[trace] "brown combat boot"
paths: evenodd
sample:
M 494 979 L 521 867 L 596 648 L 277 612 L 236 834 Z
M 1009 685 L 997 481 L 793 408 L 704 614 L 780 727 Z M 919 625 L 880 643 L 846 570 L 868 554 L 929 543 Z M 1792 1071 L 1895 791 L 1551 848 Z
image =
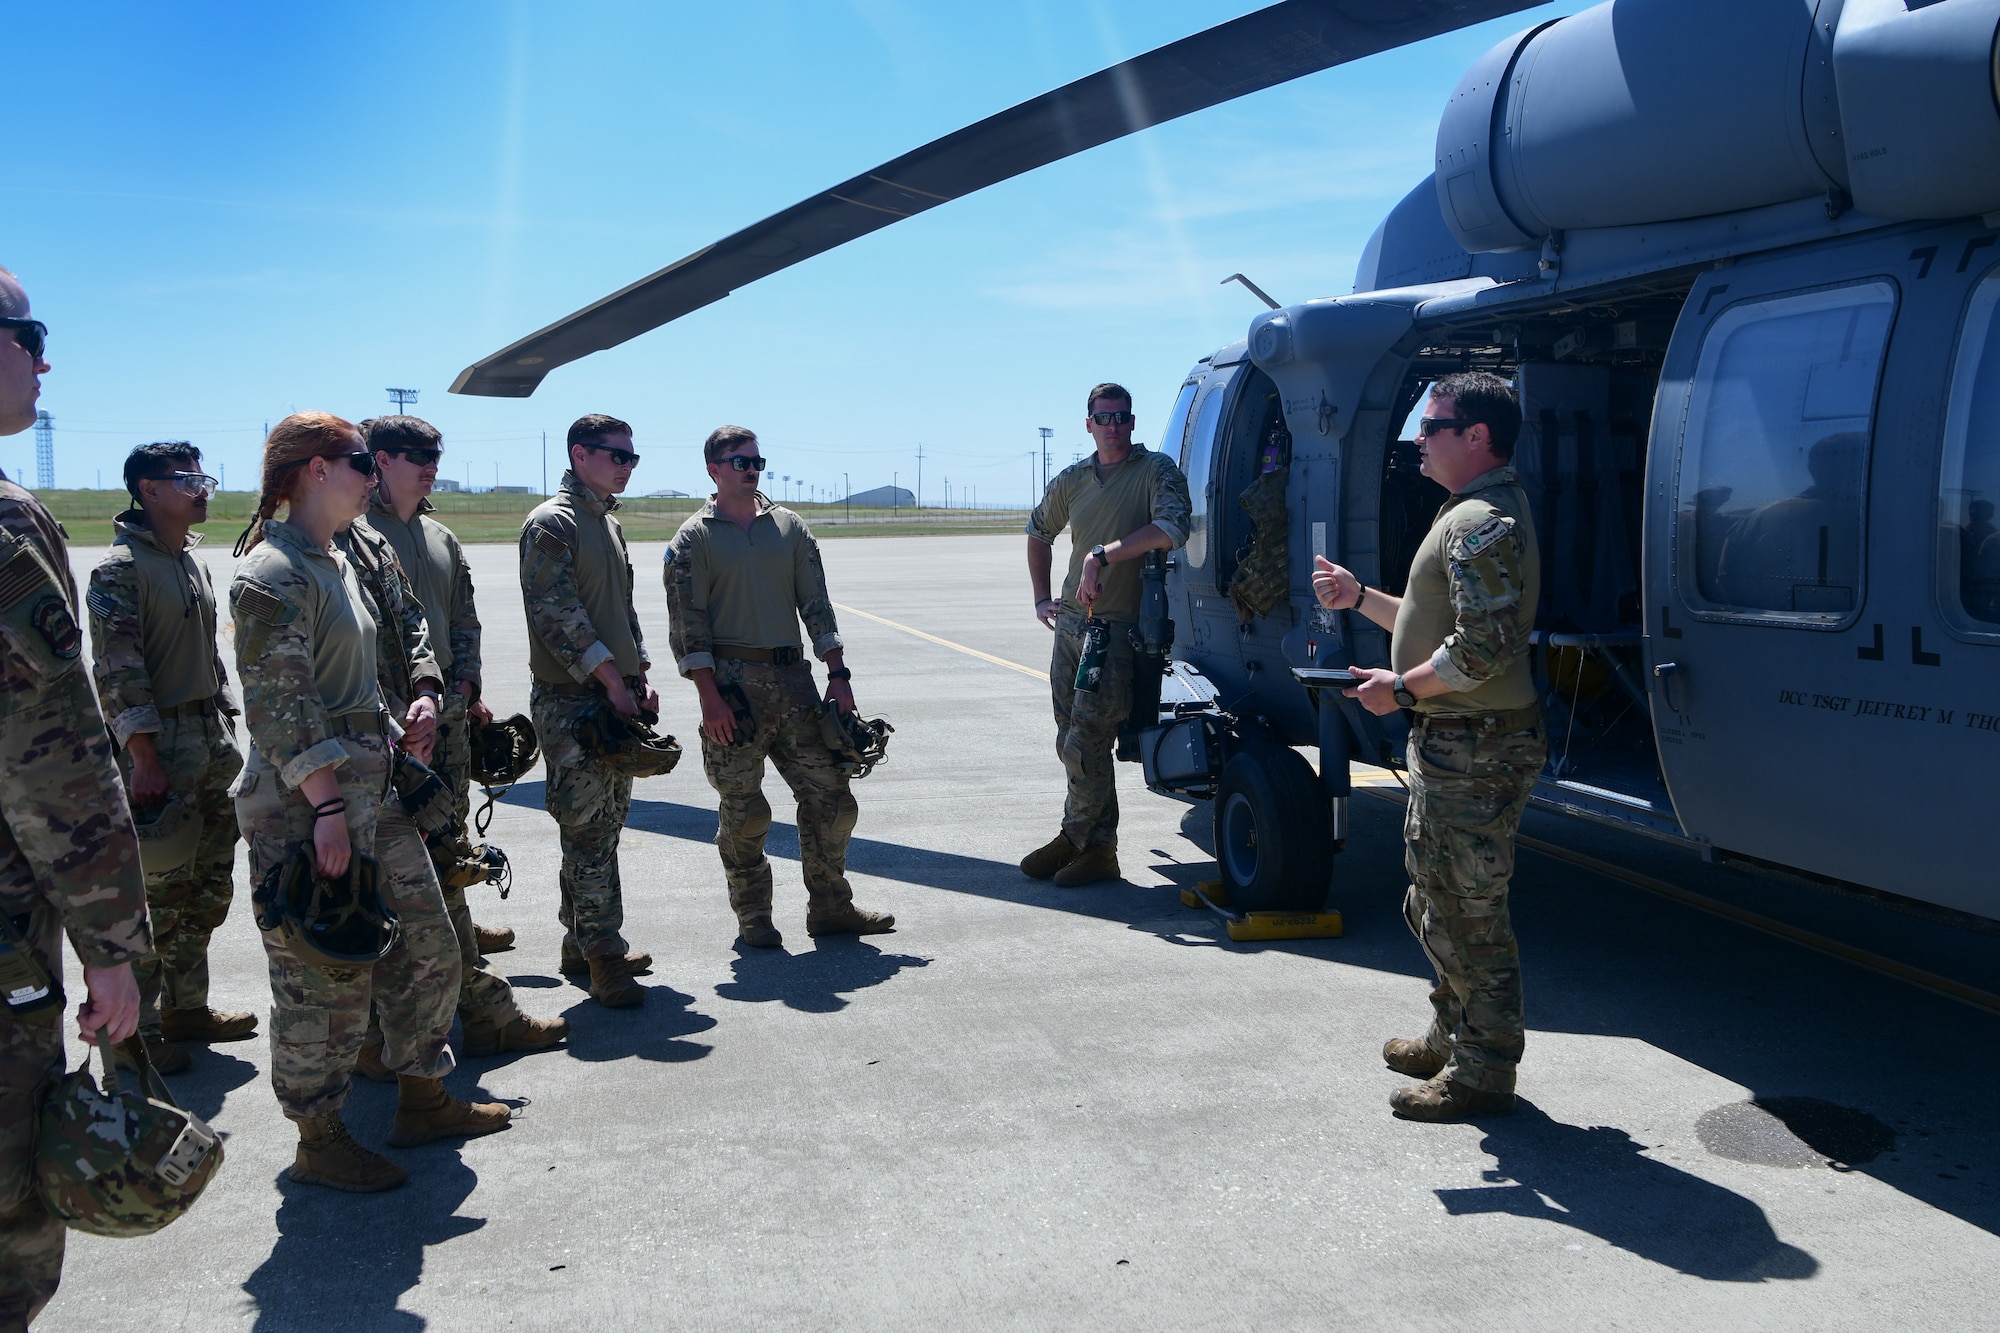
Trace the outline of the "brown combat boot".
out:
M 590 972 L 589 960 L 572 944 L 565 941 L 562 950 L 560 969 L 565 976 L 580 977 Z M 636 974 L 643 974 L 651 971 L 653 959 L 649 953 L 634 951 L 623 955 L 624 964 L 629 972 Z
M 155 1070 L 163 1075 L 184 1072 L 191 1068 L 193 1063 L 190 1053 L 166 1040 L 158 1033 L 141 1031 L 114 1048 L 114 1057 L 119 1064 L 134 1070 L 139 1068 L 139 1049 L 141 1045 L 147 1059 Z
M 289 1177 L 296 1182 L 322 1185 L 338 1190 L 361 1193 L 382 1191 L 398 1186 L 408 1178 L 406 1170 L 385 1157 L 365 1148 L 353 1139 L 337 1109 L 308 1121 L 297 1122 L 301 1140 Z
M 1079 887 L 1105 881 L 1115 881 L 1122 877 L 1114 845 L 1098 845 L 1083 849 L 1075 859 L 1053 874 L 1053 882 L 1060 887 Z
M 471 1103 L 450 1096 L 438 1079 L 398 1076 L 399 1100 L 395 1121 L 385 1141 L 392 1147 L 407 1148 L 450 1137 L 477 1137 L 507 1129 L 511 1123 L 511 1108 L 499 1103 Z
M 235 1041 L 254 1037 L 257 1032 L 257 1017 L 249 1011 L 222 1011 L 206 1006 L 187 1009 L 163 1009 L 162 1014 L 162 1033 L 168 1041 L 206 1043 Z
M 1441 1074 L 1423 1083 L 1397 1090 L 1389 1097 L 1392 1110 L 1398 1117 L 1415 1121 L 1441 1123 L 1512 1114 L 1516 1108 L 1514 1094 L 1484 1091 L 1446 1078 Z
M 740 926 L 739 939 L 745 946 L 761 949 L 775 949 L 781 947 L 783 942 L 781 933 L 767 917 Z
M 815 937 L 840 934 L 869 935 L 889 932 L 895 927 L 895 919 L 892 914 L 858 908 L 849 902 L 818 916 L 808 911 L 807 926 L 808 934 Z
M 536 1052 L 552 1048 L 566 1037 L 569 1031 L 569 1024 L 566 1018 L 547 1020 L 520 1014 L 503 1026 L 467 1020 L 464 1025 L 463 1054 L 468 1057 L 495 1055 L 510 1051 Z
M 487 927 L 475 923 L 473 929 L 477 950 L 482 955 L 510 950 L 514 948 L 517 934 L 511 927 Z
M 384 1042 L 380 1032 L 371 1033 L 356 1056 L 355 1072 L 377 1083 L 392 1083 L 396 1081 L 397 1075 L 387 1067 L 384 1058 Z
M 1066 833 L 1059 831 L 1053 840 L 1024 857 L 1019 864 L 1022 872 L 1030 878 L 1039 879 L 1049 879 L 1079 856 L 1080 850 L 1069 838 Z
M 1442 1072 L 1448 1061 L 1448 1057 L 1435 1051 L 1422 1040 L 1394 1038 L 1384 1044 L 1383 1055 L 1386 1066 L 1396 1072 L 1419 1079 L 1428 1079 Z
M 645 1002 L 645 991 L 633 977 L 628 962 L 629 955 L 590 956 L 587 961 L 590 978 L 589 991 L 592 997 L 607 1008 L 619 1009 L 639 1006 Z

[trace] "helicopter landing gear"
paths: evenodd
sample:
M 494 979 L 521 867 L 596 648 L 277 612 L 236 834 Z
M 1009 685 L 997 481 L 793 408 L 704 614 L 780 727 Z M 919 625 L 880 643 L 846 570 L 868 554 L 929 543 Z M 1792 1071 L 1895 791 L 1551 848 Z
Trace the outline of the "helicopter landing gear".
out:
M 1315 912 L 1326 902 L 1334 852 L 1325 796 L 1318 777 L 1304 758 L 1290 748 L 1259 741 L 1237 746 L 1220 773 L 1214 800 L 1214 845 L 1223 889 L 1230 905 L 1240 911 Z

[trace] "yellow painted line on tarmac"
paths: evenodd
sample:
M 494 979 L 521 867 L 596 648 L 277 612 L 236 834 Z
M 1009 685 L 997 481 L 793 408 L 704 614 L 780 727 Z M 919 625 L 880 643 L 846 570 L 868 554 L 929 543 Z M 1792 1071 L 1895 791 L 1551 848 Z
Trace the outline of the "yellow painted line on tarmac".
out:
M 1048 680 L 1047 673 L 928 633 L 900 623 L 844 604 L 834 603 L 834 608 L 843 613 L 856 615 L 947 648 L 1032 677 L 1043 682 Z
M 1517 842 L 1522 847 L 1698 910 L 1730 921 L 1991 1014 L 2000 1014 L 2000 995 L 1913 966 L 1623 867 L 1526 835 L 1518 835 Z M 1399 804 L 1407 804 L 1406 792 L 1371 784 L 1367 794 Z

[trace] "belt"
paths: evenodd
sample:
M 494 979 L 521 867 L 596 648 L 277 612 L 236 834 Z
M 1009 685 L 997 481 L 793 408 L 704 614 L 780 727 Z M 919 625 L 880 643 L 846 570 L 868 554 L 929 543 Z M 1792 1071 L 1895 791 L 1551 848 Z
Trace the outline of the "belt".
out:
M 1492 733 L 1518 732 L 1539 728 L 1542 724 L 1542 715 L 1538 704 L 1521 708 L 1469 714 L 1444 714 L 1419 712 L 1415 716 L 1415 724 L 1427 730 L 1476 730 Z
M 380 710 L 365 710 L 333 715 L 329 720 L 330 729 L 337 734 L 359 735 L 363 734 L 386 735 L 388 731 L 386 714 Z
M 711 649 L 712 655 L 718 658 L 738 660 L 746 662 L 779 666 L 795 665 L 802 661 L 803 649 L 797 645 L 775 648 L 760 648 L 729 644 L 714 644 Z
M 533 683 L 533 689 L 559 697 L 581 697 L 601 698 L 605 695 L 602 687 L 594 680 L 584 683 L 560 682 L 549 682 L 536 679 Z M 639 688 L 639 677 L 622 677 L 629 688 L 637 692 Z
M 219 695 L 212 695 L 207 697 L 189 701 L 173 706 L 159 707 L 155 709 L 163 719 L 173 717 L 205 718 L 220 711 L 218 703 Z

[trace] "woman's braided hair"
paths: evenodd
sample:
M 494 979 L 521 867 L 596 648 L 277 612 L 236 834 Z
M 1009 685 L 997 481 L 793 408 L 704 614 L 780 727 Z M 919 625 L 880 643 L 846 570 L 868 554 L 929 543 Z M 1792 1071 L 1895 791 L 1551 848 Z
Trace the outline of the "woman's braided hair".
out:
M 239 558 L 262 540 L 264 521 L 275 517 L 280 504 L 289 504 L 299 468 L 314 457 L 340 457 L 356 450 L 361 435 L 358 426 L 333 414 L 320 411 L 304 411 L 287 416 L 271 429 L 264 446 L 262 469 L 262 490 L 257 511 L 235 544 L 235 553 Z

